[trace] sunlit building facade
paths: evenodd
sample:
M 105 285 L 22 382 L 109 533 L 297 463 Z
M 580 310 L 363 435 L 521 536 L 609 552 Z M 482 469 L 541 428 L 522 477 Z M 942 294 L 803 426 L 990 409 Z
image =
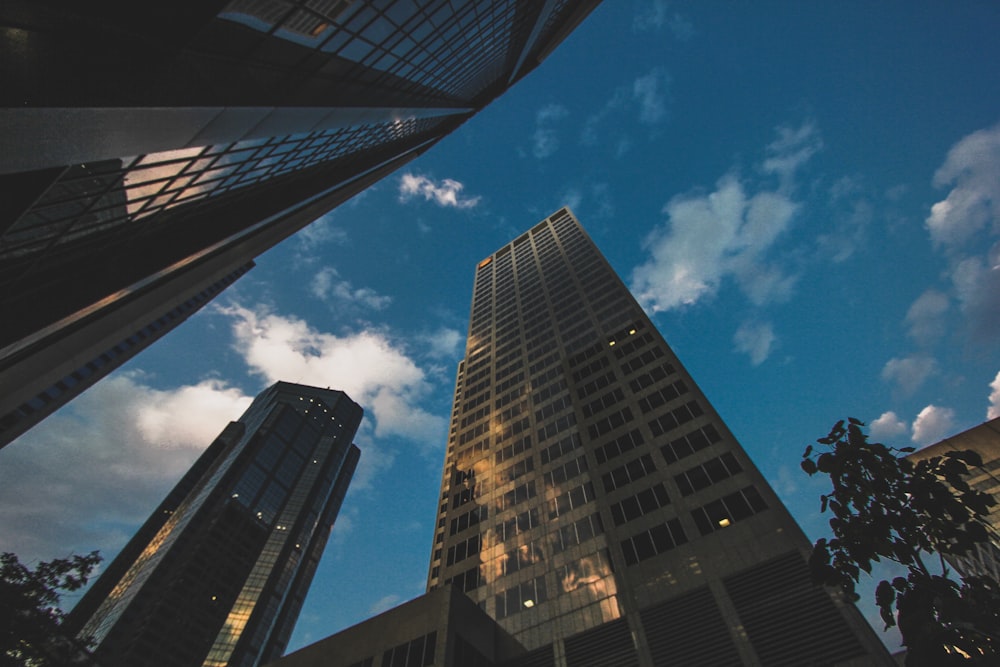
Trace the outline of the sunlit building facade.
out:
M 7 387 L 0 410 L 2 416 L 60 381 L 66 356 L 95 336 L 93 330 L 137 295 L 165 290 L 183 301 L 228 276 L 267 249 L 424 152 L 537 66 L 600 1 L 470 0 L 178 0 L 168 3 L 62 3 L 49 0 L 11 0 L 0 7 L 0 56 L 5 78 L 0 94 L 0 188 L 5 194 L 0 214 L 0 383 Z M 136 329 L 157 317 L 152 308 L 130 320 Z M 29 390 L 8 379 L 14 374 L 39 378 Z
M 989 540 L 976 545 L 972 551 L 961 557 L 949 556 L 948 560 L 962 576 L 986 576 L 1000 583 L 1000 418 L 995 418 L 984 423 L 912 453 L 907 457 L 914 462 L 941 455 L 949 451 L 972 450 L 979 455 L 983 464 L 981 468 L 970 467 L 970 475 L 966 481 L 975 489 L 991 495 L 999 502 L 992 507 L 987 518 Z
M 892 664 L 884 647 L 858 611 L 810 582 L 807 566 L 808 540 L 693 380 L 569 210 L 564 208 L 481 261 L 476 269 L 466 354 L 459 366 L 427 590 L 450 584 L 461 589 L 529 652 L 503 664 L 521 667 L 559 666 Z
M 229 424 L 70 613 L 68 629 L 95 642 L 94 657 L 102 667 L 253 667 L 279 657 L 285 649 L 360 455 L 352 440 L 362 418 L 362 409 L 343 392 L 280 382 L 261 393 L 238 421 Z

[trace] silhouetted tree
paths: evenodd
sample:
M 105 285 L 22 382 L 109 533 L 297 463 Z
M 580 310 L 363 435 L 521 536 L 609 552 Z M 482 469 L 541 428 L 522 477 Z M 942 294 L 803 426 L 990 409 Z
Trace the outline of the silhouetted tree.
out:
M 802 469 L 811 476 L 819 472 L 830 476 L 833 491 L 821 496 L 821 510 L 833 513 L 830 523 L 834 538 L 817 540 L 809 563 L 814 579 L 821 584 L 839 587 L 853 601 L 860 599 L 854 590 L 862 570 L 870 575 L 873 563 L 885 559 L 906 566 L 908 575 L 879 583 L 874 597 L 886 629 L 898 624 L 907 651 L 906 666 L 1000 665 L 1000 586 L 990 578 L 971 577 L 955 580 L 944 556 L 965 554 L 989 537 L 985 517 L 996 501 L 988 494 L 973 489 L 968 485 L 969 466 L 982 466 L 980 456 L 972 451 L 954 451 L 914 463 L 904 457 L 913 447 L 896 448 L 869 442 L 861 421 L 854 418 L 836 423 L 827 437 L 819 439 L 819 450 L 810 445 L 803 454 Z
M 45 667 L 84 664 L 88 662 L 84 644 L 64 635 L 61 628 L 64 615 L 59 608 L 60 591 L 73 591 L 85 586 L 92 570 L 102 559 L 96 551 L 86 555 L 74 555 L 69 558 L 42 562 L 33 570 L 20 563 L 14 553 L 0 553 L 0 666 Z

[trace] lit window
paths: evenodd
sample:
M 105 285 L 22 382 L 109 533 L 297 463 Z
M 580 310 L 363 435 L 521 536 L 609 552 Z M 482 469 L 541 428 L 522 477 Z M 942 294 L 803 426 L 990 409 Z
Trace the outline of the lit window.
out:
M 719 526 L 724 528 L 729 526 L 731 522 L 728 518 L 723 518 L 718 521 Z

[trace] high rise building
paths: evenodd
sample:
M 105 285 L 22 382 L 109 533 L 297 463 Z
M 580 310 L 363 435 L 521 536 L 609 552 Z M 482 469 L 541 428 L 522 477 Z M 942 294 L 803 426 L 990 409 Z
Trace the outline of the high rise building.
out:
M 915 462 L 957 450 L 972 450 L 979 455 L 983 463 L 981 468 L 970 468 L 970 475 L 966 481 L 975 489 L 992 495 L 1000 502 L 1000 479 L 996 476 L 1000 470 L 1000 418 L 995 418 L 984 423 L 912 453 L 907 458 Z M 949 556 L 948 560 L 962 576 L 986 576 L 1000 582 L 1000 503 L 994 505 L 987 517 L 989 540 L 978 544 L 971 552 L 962 557 Z
M 530 652 L 510 664 L 568 666 L 893 664 L 881 643 L 857 609 L 811 583 L 806 562 L 811 544 L 694 381 L 569 210 L 564 208 L 480 262 L 476 268 L 466 355 L 459 366 L 427 590 L 450 584 L 462 590 Z
M 277 658 L 284 651 L 359 458 L 359 450 L 351 442 L 362 418 L 362 409 L 341 391 L 278 382 L 260 394 L 238 421 L 230 422 L 71 612 L 66 627 L 81 638 L 93 638 L 95 659 L 103 667 L 252 667 Z
M 101 0 L 82 5 L 44 0 L 11 0 L 0 7 L 0 133 L 0 313 L 0 382 L 5 388 L 0 418 L 64 380 L 70 355 L 86 346 L 110 348 L 162 315 L 165 297 L 183 302 L 244 267 L 254 257 L 430 148 L 538 65 L 600 1 L 470 0 L 178 0 L 168 3 L 120 3 Z M 31 388 L 22 388 L 16 377 L 35 377 Z M 108 320 L 124 324 L 109 334 Z

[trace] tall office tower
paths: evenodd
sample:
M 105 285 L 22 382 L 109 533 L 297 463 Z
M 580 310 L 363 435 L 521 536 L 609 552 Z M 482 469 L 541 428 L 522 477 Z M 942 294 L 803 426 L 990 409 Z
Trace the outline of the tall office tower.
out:
M 975 489 L 992 495 L 1000 502 L 1000 480 L 996 475 L 1000 468 L 1000 418 L 995 418 L 984 423 L 912 453 L 907 458 L 915 462 L 957 450 L 973 450 L 981 457 L 983 464 L 981 468 L 970 468 L 970 475 L 966 481 Z M 975 549 L 961 557 L 952 556 L 947 559 L 961 576 L 986 576 L 1000 582 L 1000 503 L 992 508 L 987 517 L 989 540 L 976 545 Z
M 477 264 L 466 355 L 458 370 L 428 589 L 450 583 L 461 588 L 531 653 L 509 664 L 569 666 L 892 664 L 887 652 L 858 611 L 811 584 L 805 559 L 812 547 L 763 477 L 569 210 L 564 208 Z
M 85 347 L 109 349 L 161 315 L 164 298 L 189 299 L 360 191 L 420 155 L 537 66 L 600 1 L 470 0 L 176 0 L 168 3 L 95 1 L 84 4 L 39 0 L 9 0 L 0 5 L 0 192 L 0 369 L 3 416 L 63 380 L 69 354 Z M 26 389 L 15 379 L 36 378 Z M 109 321 L 122 325 L 109 334 Z
M 351 441 L 362 419 L 362 409 L 341 391 L 278 382 L 260 394 L 240 419 L 227 426 L 71 612 L 66 627 L 81 638 L 92 637 L 96 641 L 95 658 L 102 667 L 248 667 L 263 664 L 282 655 L 360 455 Z

